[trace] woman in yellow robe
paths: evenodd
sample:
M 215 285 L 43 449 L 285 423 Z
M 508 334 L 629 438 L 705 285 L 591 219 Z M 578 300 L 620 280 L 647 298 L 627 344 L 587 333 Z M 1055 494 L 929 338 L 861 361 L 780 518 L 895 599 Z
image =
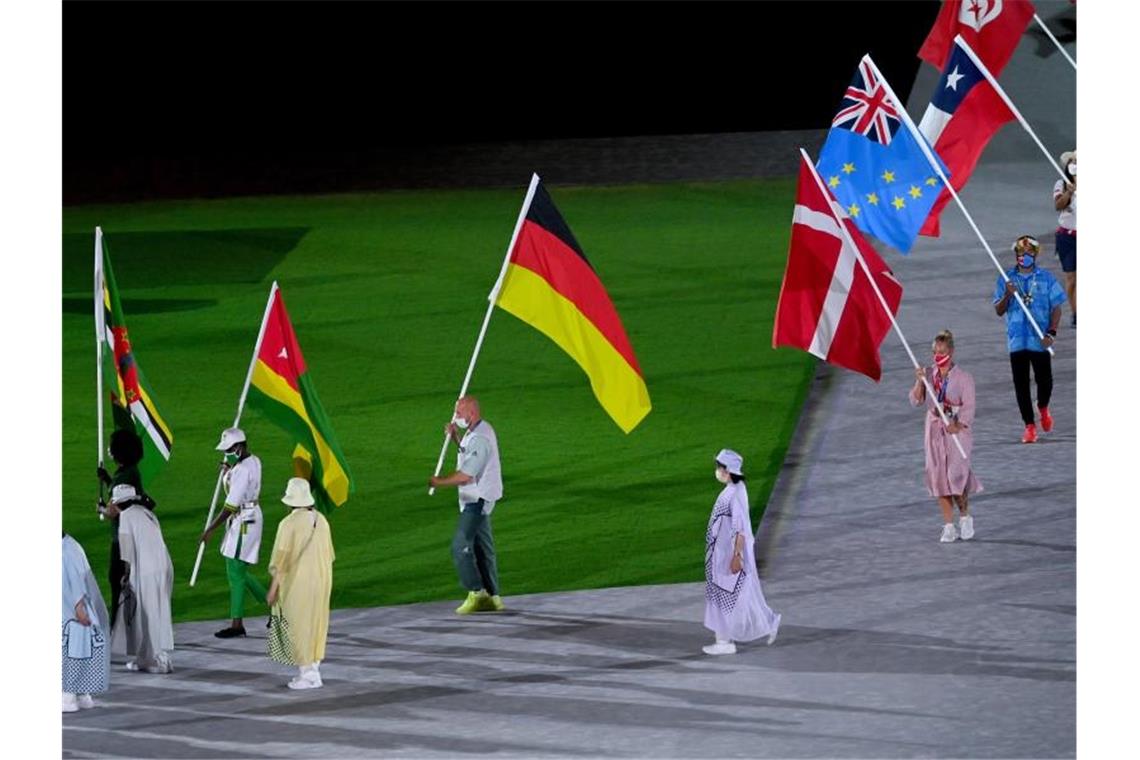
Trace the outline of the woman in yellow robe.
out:
M 291 478 L 282 502 L 291 508 L 290 514 L 279 523 L 268 569 L 273 578 L 267 596 L 268 604 L 279 607 L 278 612 L 286 622 L 294 663 L 299 666 L 300 674 L 287 685 L 294 689 L 320 688 L 323 684 L 318 666 L 324 657 L 328 630 L 332 581 L 332 567 L 335 557 L 329 525 L 323 514 L 316 510 L 308 481 L 302 478 Z

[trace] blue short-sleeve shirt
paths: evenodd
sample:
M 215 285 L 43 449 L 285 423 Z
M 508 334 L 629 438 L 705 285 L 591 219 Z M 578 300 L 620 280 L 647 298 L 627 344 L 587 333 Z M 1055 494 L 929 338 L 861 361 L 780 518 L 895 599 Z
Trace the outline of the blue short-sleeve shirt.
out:
M 1015 285 L 1043 333 L 1049 328 L 1051 311 L 1065 302 L 1066 298 L 1064 290 L 1053 274 L 1037 265 L 1030 273 L 1020 273 L 1016 266 L 1005 273 Z M 1010 353 L 1023 350 L 1038 351 L 1046 350 L 1020 306 L 1011 298 L 1008 308 L 1004 316 L 1007 327 L 1008 349 Z M 999 275 L 994 289 L 993 304 L 999 303 L 1005 292 L 1005 280 Z

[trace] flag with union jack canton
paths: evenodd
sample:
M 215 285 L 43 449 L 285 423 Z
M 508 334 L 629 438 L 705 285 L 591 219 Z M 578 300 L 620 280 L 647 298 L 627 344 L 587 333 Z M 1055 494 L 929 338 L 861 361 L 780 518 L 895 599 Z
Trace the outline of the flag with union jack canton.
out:
M 838 201 L 843 205 L 858 228 L 904 253 L 908 253 L 944 185 L 930 166 L 915 138 L 901 121 L 897 108 L 876 76 L 868 56 L 864 56 L 843 98 L 817 162 L 817 169 Z M 950 172 L 942 165 L 948 177 Z

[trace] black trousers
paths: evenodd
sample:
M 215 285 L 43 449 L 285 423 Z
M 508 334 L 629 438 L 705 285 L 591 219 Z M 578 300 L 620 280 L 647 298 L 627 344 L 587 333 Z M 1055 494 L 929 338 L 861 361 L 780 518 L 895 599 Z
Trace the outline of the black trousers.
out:
M 1037 408 L 1044 408 L 1048 406 L 1053 388 L 1053 383 L 1050 354 L 1046 351 L 1037 351 L 1023 350 L 1010 353 L 1010 362 L 1018 407 L 1024 424 L 1034 424 L 1035 417 L 1030 386 L 1030 371 L 1031 367 L 1036 381 L 1037 393 Z
M 111 590 L 111 622 L 113 626 L 118 608 L 126 567 L 126 563 L 122 561 L 119 541 L 113 541 L 111 546 L 109 579 Z

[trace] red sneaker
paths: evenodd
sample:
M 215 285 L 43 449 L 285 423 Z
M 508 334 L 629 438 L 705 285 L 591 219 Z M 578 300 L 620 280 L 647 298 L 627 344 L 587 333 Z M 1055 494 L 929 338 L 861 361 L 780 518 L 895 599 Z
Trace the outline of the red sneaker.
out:
M 1053 427 L 1053 419 L 1050 414 L 1047 407 L 1042 407 L 1040 411 L 1041 426 L 1043 431 L 1047 433 L 1051 431 Z
M 1037 440 L 1037 433 L 1035 424 L 1030 424 L 1026 425 L 1025 432 L 1021 441 L 1023 443 L 1035 443 Z

